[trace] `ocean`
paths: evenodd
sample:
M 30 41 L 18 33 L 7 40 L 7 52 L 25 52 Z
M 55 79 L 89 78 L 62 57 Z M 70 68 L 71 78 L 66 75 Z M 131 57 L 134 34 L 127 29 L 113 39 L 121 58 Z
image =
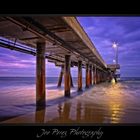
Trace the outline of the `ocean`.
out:
M 6 121 L 6 123 L 16 122 L 17 123 L 35 123 L 39 122 L 48 123 L 140 123 L 140 78 L 131 77 L 123 77 L 117 84 L 113 84 L 106 82 L 94 85 L 88 89 L 85 89 L 85 80 L 83 77 L 83 92 L 77 94 L 77 78 L 73 77 L 74 86 L 71 90 L 71 98 L 64 98 L 64 86 L 62 82 L 62 87 L 57 88 L 58 77 L 50 77 L 46 78 L 46 108 L 40 111 L 36 111 L 36 107 L 35 103 L 36 99 L 35 78 L 31 77 L 0 77 L 0 122 Z

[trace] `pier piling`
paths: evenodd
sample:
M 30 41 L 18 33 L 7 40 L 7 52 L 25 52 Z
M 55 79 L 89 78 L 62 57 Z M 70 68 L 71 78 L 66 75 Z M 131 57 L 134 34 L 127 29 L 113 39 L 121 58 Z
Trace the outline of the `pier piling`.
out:
M 61 87 L 62 80 L 63 78 L 64 70 L 64 66 L 65 65 L 61 66 L 61 71 L 59 76 L 58 83 L 57 87 Z
M 92 65 L 90 65 L 90 72 L 89 70 L 90 78 L 90 85 L 92 85 Z
M 71 85 L 70 72 L 70 55 L 65 55 L 65 65 L 64 78 L 65 82 L 64 83 L 64 89 L 65 95 L 66 97 L 70 97 L 70 91 Z
M 82 61 L 78 61 L 78 91 L 82 91 Z
M 45 42 L 37 42 L 37 48 L 36 53 L 37 51 L 36 60 L 36 104 L 38 107 L 42 107 L 45 106 Z
M 71 87 L 74 87 L 73 82 L 72 76 L 70 71 L 70 75 Z
M 89 78 L 90 77 L 89 74 L 89 64 L 86 64 L 86 88 L 89 88 L 90 81 Z
M 96 84 L 97 84 L 97 77 L 96 66 L 94 66 L 93 71 L 93 78 L 94 76 L 93 83 Z

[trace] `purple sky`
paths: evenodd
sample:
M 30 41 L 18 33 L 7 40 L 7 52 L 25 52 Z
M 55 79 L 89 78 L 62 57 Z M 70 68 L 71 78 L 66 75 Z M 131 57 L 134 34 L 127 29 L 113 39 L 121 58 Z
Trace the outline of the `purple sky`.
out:
M 140 17 L 78 17 L 78 21 L 79 21 L 90 38 L 105 61 L 107 63 L 113 63 L 113 59 L 115 58 L 115 51 L 112 47 L 112 42 L 117 42 L 119 47 L 119 63 L 121 66 L 121 70 L 120 70 L 122 78 L 123 77 L 132 76 L 140 77 Z M 30 55 L 6 49 L 0 47 L 0 76 L 35 76 L 35 57 Z M 49 76 L 58 76 L 60 71 L 60 67 L 55 67 L 54 64 L 50 63 L 46 61 L 46 75 Z M 72 68 L 72 74 L 73 76 L 77 76 L 77 68 Z M 84 73 L 83 76 L 85 75 Z

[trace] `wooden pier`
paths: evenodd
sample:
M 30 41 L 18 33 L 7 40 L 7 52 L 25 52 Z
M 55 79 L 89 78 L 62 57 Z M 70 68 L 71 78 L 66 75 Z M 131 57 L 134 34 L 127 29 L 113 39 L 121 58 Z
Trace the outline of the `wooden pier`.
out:
M 49 62 L 55 63 L 55 65 L 61 67 L 61 72 L 59 77 L 58 86 L 59 87 L 61 86 L 63 75 L 64 77 L 64 97 L 70 97 L 71 91 L 71 87 L 74 86 L 72 80 L 70 68 L 77 65 L 78 71 L 78 87 L 77 92 L 82 91 L 83 88 L 82 83 L 82 68 L 86 68 L 86 88 L 104 81 L 108 80 L 118 67 L 117 66 L 111 67 L 106 64 L 102 58 L 92 42 L 79 23 L 75 17 L 47 16 L 40 16 L 24 17 L 15 16 L 11 17 L 0 17 L 0 35 L 2 38 L 0 40 L 0 47 L 2 47 L 30 54 L 36 56 L 36 106 L 45 106 L 45 59 L 48 59 Z M 5 38 L 12 40 L 9 44 L 8 41 L 4 39 L 2 39 Z

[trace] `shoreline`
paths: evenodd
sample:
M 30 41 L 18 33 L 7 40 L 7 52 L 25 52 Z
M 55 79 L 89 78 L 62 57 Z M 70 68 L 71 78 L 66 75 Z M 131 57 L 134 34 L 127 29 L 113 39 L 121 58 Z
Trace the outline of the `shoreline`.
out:
M 131 85 L 126 83 L 121 83 L 121 82 L 114 85 L 110 84 L 106 82 L 107 83 L 102 83 L 85 90 L 81 93 L 73 92 L 71 98 L 67 98 L 63 96 L 63 90 L 51 90 L 46 94 L 50 97 L 49 99 L 51 100 L 47 100 L 47 104 L 46 108 L 39 111 L 35 110 L 31 112 L 27 112 L 26 114 L 16 117 L 0 122 L 1 124 L 6 123 L 8 124 L 13 123 L 18 123 L 16 124 L 25 123 L 59 123 L 57 124 L 66 123 L 139 123 L 140 121 L 140 106 L 139 102 L 140 96 L 139 94 L 140 88 L 139 84 L 135 84 L 131 83 Z

